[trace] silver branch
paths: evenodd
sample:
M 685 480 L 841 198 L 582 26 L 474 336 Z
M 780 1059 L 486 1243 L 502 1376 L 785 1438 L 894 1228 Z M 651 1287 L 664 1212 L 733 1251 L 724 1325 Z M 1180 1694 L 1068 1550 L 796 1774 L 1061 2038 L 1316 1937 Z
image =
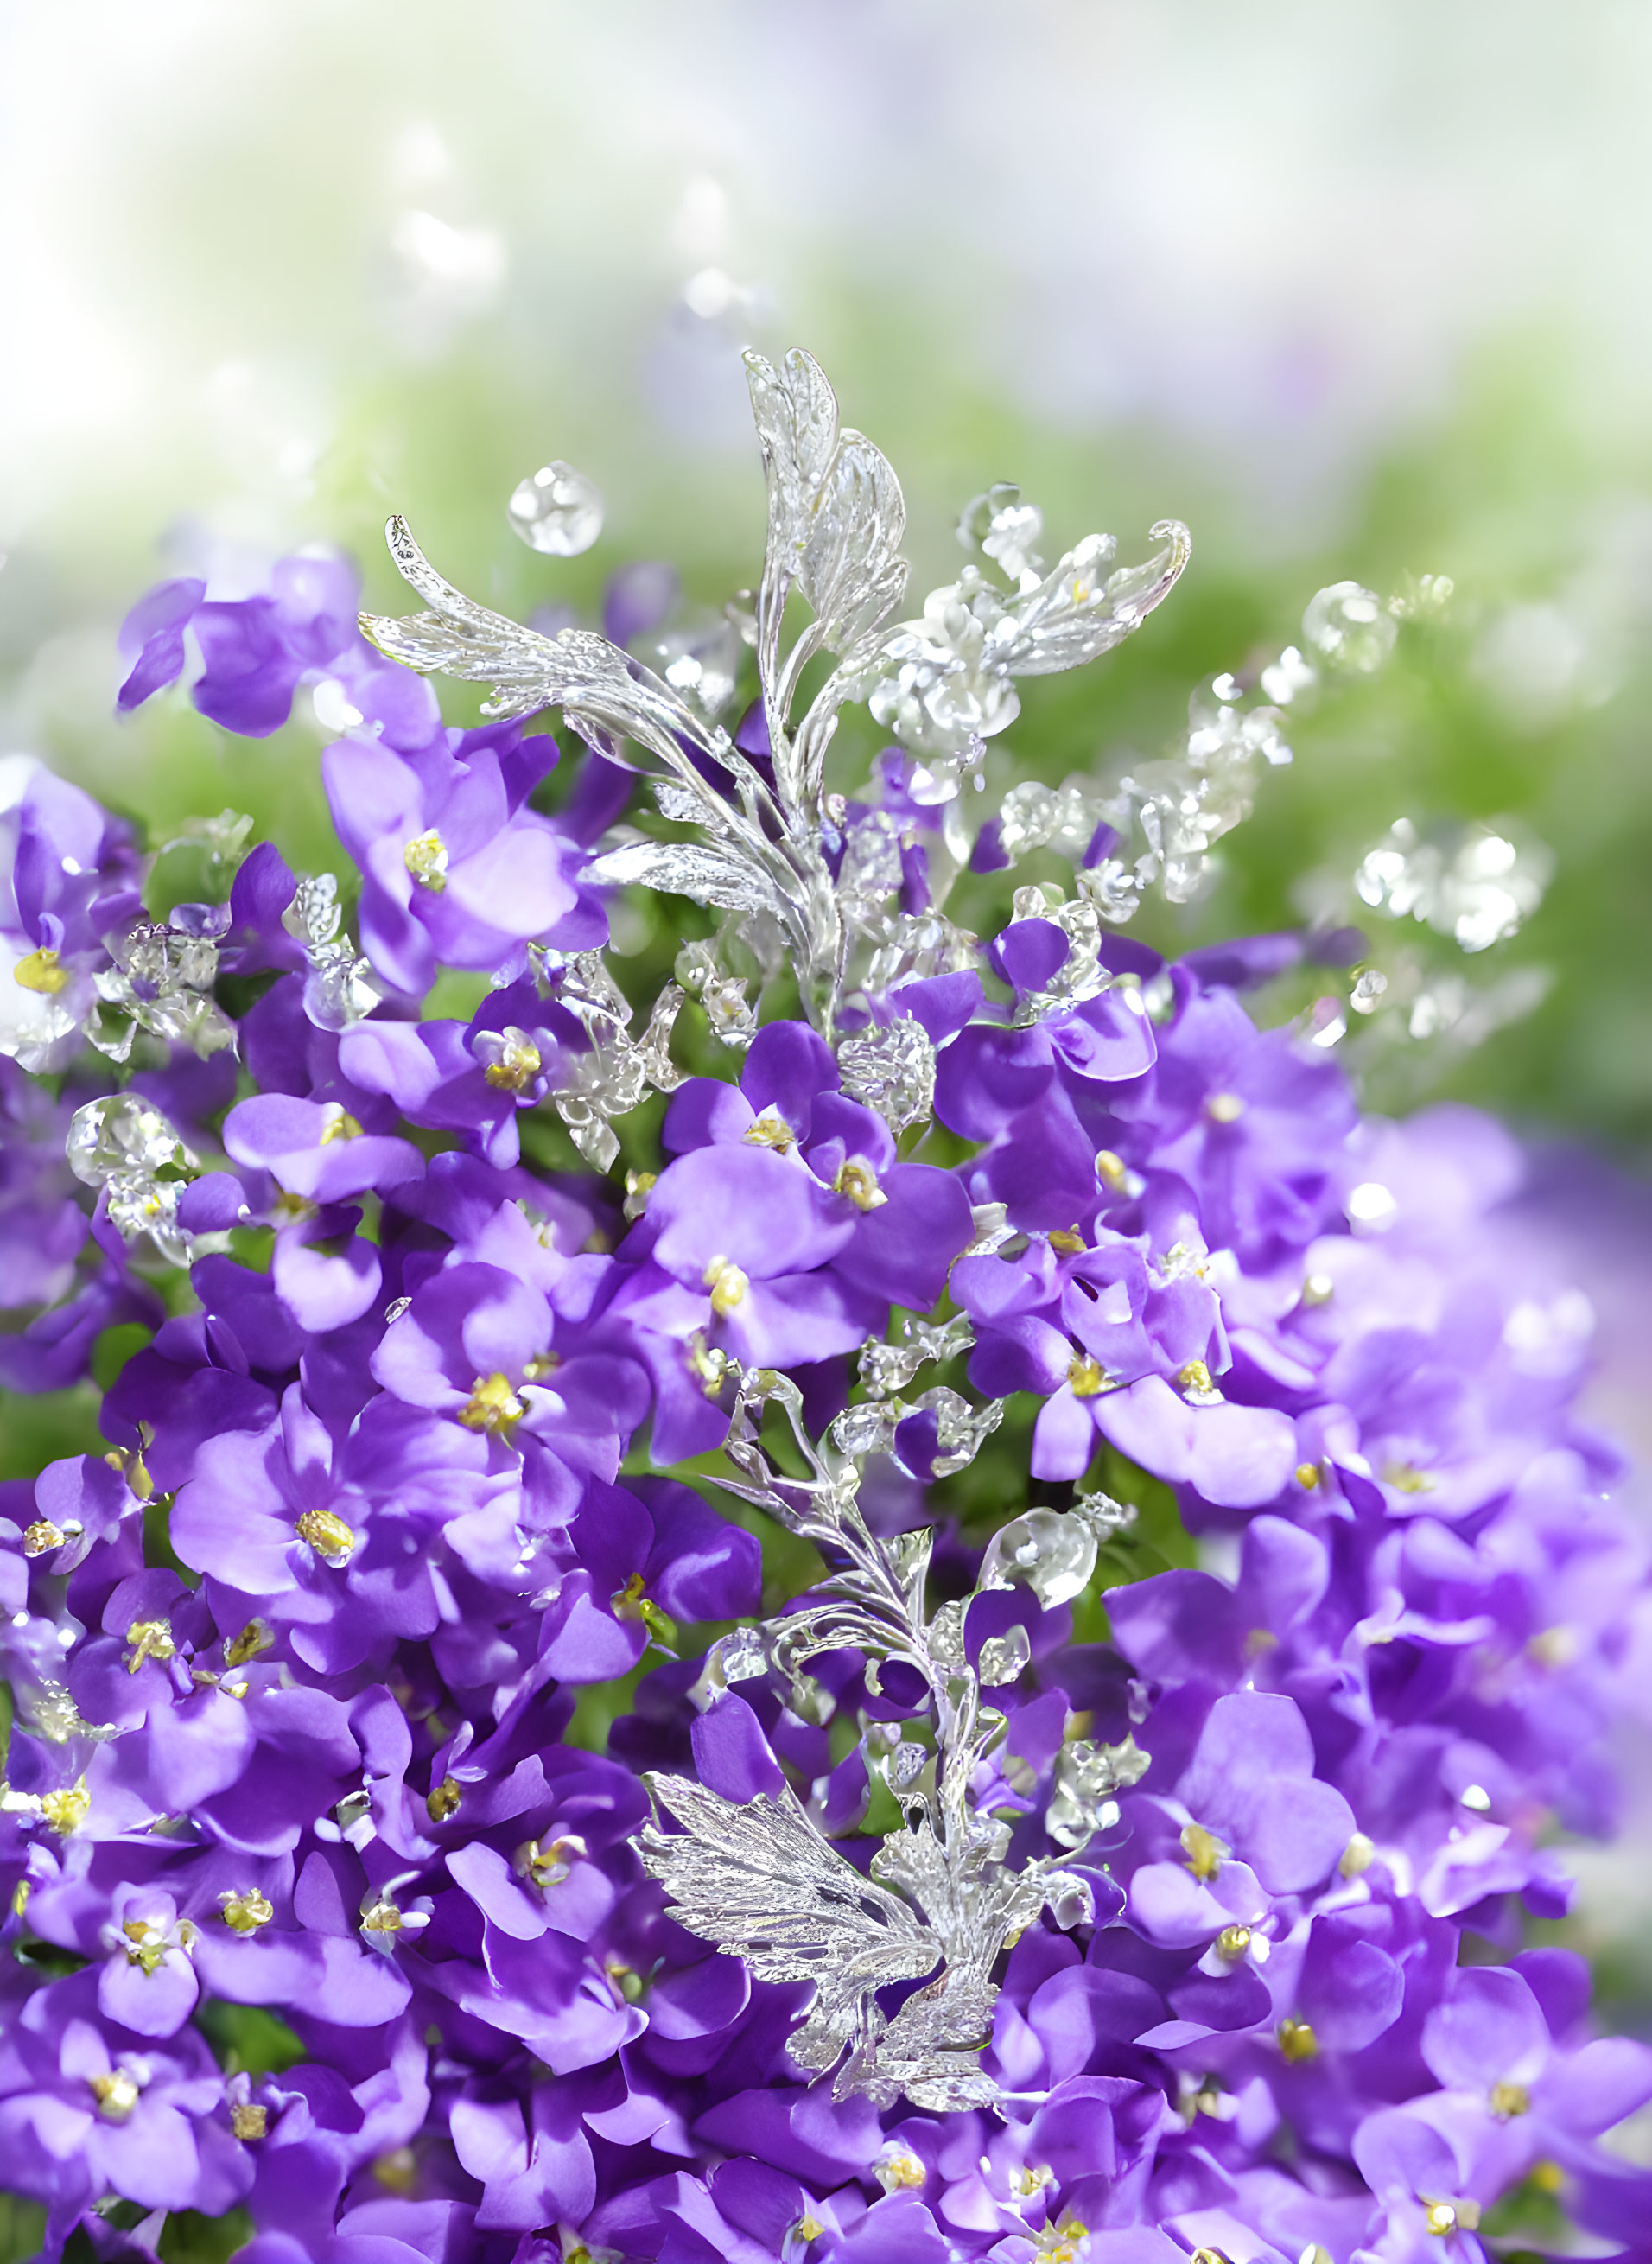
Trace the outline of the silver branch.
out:
M 743 1631 L 719 1646 L 726 1681 L 772 1672 L 797 1710 L 812 1711 L 805 1669 L 821 1653 L 851 1648 L 863 1654 L 870 1688 L 891 1662 L 915 1671 L 924 1695 L 893 1748 L 871 1755 L 905 1818 L 873 1854 L 868 1878 L 828 1840 L 814 1811 L 789 1788 L 742 1803 L 657 1771 L 647 1779 L 657 1814 L 636 1841 L 647 1869 L 667 1888 L 671 1914 L 690 1930 L 743 1959 L 757 1979 L 813 1982 L 816 1993 L 788 2049 L 801 2066 L 834 2073 L 833 2093 L 939 2110 L 993 2104 L 1002 2094 L 980 2058 L 990 2037 L 999 1955 L 1047 1905 L 1064 1927 L 1094 1916 L 1090 1883 L 1067 1866 L 1119 1815 L 1110 1794 L 1140 1777 L 1148 1762 L 1130 1738 L 1111 1749 L 1080 1741 L 1064 1748 L 1048 1827 L 1061 1851 L 1009 1868 L 1010 1823 L 977 1803 L 1009 1725 L 982 1692 L 1017 1675 L 1027 1654 L 1000 1639 L 997 1662 L 983 1649 L 977 1669 L 967 1658 L 961 1603 L 928 1611 L 925 1593 L 933 1534 L 925 1529 L 883 1541 L 867 1527 L 858 1498 L 865 1455 L 890 1446 L 910 1407 L 897 1398 L 848 1410 L 818 1444 L 808 1436 L 796 1384 L 768 1370 L 740 1377 L 726 1454 L 739 1475 L 719 1483 L 818 1546 L 834 1567 L 821 1586 L 759 1631 Z M 1119 1529 L 1131 1513 L 1097 1498 L 1070 1513 L 1032 1511 L 999 1537 L 982 1568 L 983 1590 L 1025 1578 L 1041 1601 L 1076 1595 L 1094 1569 L 1098 1535 Z M 955 1394 L 933 1392 L 916 1404 L 938 1413 L 941 1468 L 960 1466 L 997 1419 L 997 1408 L 973 1411 Z M 803 1476 L 780 1469 L 761 1439 L 768 1408 L 780 1411 Z M 876 2000 L 888 1984 L 924 1982 L 888 2016 Z
M 390 556 L 426 610 L 409 616 L 361 615 L 364 635 L 389 658 L 491 687 L 482 713 L 501 719 L 559 708 L 571 728 L 608 758 L 643 769 L 665 820 L 698 828 L 703 838 L 685 843 L 623 829 L 591 864 L 593 880 L 676 892 L 749 921 L 766 918 L 778 926 L 808 1017 L 830 1041 L 855 983 L 858 950 L 883 976 L 970 964 L 975 942 L 933 911 L 918 923 L 888 908 L 901 881 L 900 844 L 881 810 L 844 836 L 843 797 L 826 792 L 826 757 L 844 705 L 859 700 L 920 760 L 909 790 L 939 811 L 944 849 L 957 867 L 968 853 L 956 804 L 964 775 L 1018 708 L 1013 679 L 1079 665 L 1119 644 L 1171 590 L 1190 555 L 1187 531 L 1171 520 L 1153 527 L 1159 548 L 1142 566 L 1113 570 L 1113 538 L 1089 535 L 1045 575 L 1029 547 L 1041 520 L 1009 490 L 994 490 L 970 540 L 1016 587 L 997 589 L 975 565 L 927 599 L 920 620 L 890 625 L 907 592 L 904 498 L 889 462 L 862 434 L 840 424 L 835 394 L 811 356 L 794 349 L 776 366 L 754 352 L 745 360 L 768 493 L 767 546 L 756 604 L 755 639 L 773 784 L 714 720 L 709 708 L 598 635 L 572 628 L 545 636 L 468 599 L 433 570 L 400 516 L 388 521 Z M 799 715 L 801 686 L 811 663 L 828 654 L 837 661 Z M 786 645 L 783 626 L 794 595 L 811 616 Z

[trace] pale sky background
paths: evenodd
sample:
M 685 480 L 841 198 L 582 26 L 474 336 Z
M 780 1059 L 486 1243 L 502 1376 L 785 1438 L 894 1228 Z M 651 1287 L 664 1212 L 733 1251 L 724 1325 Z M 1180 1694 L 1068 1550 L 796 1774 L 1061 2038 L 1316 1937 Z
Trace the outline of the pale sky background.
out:
M 739 333 L 806 343 L 878 401 L 1002 399 L 1075 432 L 1122 421 L 1159 429 L 1212 513 L 1228 502 L 1250 543 L 1289 544 L 1323 527 L 1368 453 L 1447 397 L 1464 352 L 1487 338 L 1563 337 L 1578 416 L 1599 432 L 1641 417 L 1648 365 L 1652 9 L 1633 0 L 3 0 L 0 17 L 0 542 L 45 544 L 86 570 L 98 545 L 143 545 L 182 506 L 280 539 L 300 531 L 313 466 L 409 378 L 454 357 L 493 358 L 522 386 L 537 359 L 554 364 L 558 426 L 587 448 L 649 418 L 641 461 L 695 467 L 750 446 L 734 352 Z

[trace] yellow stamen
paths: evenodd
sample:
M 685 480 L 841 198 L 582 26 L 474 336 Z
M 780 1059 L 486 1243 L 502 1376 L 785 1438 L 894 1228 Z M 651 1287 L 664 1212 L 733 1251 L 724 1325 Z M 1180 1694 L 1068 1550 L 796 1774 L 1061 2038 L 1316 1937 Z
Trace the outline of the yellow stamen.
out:
M 512 1025 L 503 1031 L 500 1057 L 488 1064 L 484 1073 L 486 1082 L 491 1088 L 521 1093 L 541 1071 L 542 1061 L 539 1049 L 526 1032 Z
M 640 1621 L 655 1641 L 669 1645 L 675 1644 L 677 1633 L 675 1622 L 644 1592 L 643 1575 L 639 1571 L 630 1575 L 625 1587 L 611 1598 L 611 1607 L 618 1618 Z
M 62 992 L 70 979 L 69 972 L 60 965 L 58 952 L 43 947 L 18 960 L 13 970 L 14 982 L 30 992 L 49 996 Z
M 1188 1859 L 1187 1866 L 1198 1881 L 1207 1882 L 1216 1876 L 1221 1861 L 1229 1852 L 1224 1843 L 1202 1826 L 1191 1823 L 1181 1829 L 1180 1843 Z
M 154 1493 L 153 1481 L 143 1461 L 143 1446 L 152 1442 L 153 1433 L 145 1422 L 139 1426 L 141 1443 L 139 1448 L 128 1450 L 112 1449 L 102 1457 L 108 1467 L 125 1477 L 130 1493 L 139 1501 L 148 1501 Z
M 1204 1360 L 1187 1361 L 1177 1373 L 1177 1383 L 1185 1392 L 1202 1396 L 1214 1394 L 1214 1390 L 1209 1368 Z
M 460 1804 L 462 1795 L 460 1782 L 450 1774 L 446 1776 L 428 1793 L 425 1803 L 428 1816 L 433 1823 L 444 1823 L 457 1811 Z
M 1390 1464 L 1383 1472 L 1384 1481 L 1403 1493 L 1417 1494 L 1434 1490 L 1434 1482 L 1431 1477 L 1409 1463 Z
M 750 1287 L 748 1274 L 726 1257 L 720 1254 L 713 1257 L 704 1268 L 703 1280 L 710 1292 L 713 1312 L 724 1317 L 744 1301 Z
M 1426 2229 L 1430 2234 L 1443 2238 L 1460 2231 L 1473 2232 L 1480 2223 L 1481 2213 L 1478 2204 L 1470 2200 L 1464 2199 L 1454 2202 L 1436 2201 L 1427 2204 L 1425 2215 Z
M 807 2245 L 821 2238 L 825 2227 L 810 2214 L 806 2213 L 791 2227 L 789 2238 L 800 2245 Z
M 1115 1151 L 1102 1150 L 1095 1157 L 1095 1169 L 1098 1179 L 1112 1193 L 1125 1192 L 1130 1175 L 1128 1166 Z
M 1304 1490 L 1311 1491 L 1320 1486 L 1322 1475 L 1319 1464 L 1309 1462 L 1304 1462 L 1297 1466 L 1293 1474 L 1296 1481 Z
M 47 1519 L 33 1521 L 25 1530 L 22 1541 L 24 1554 L 30 1558 L 37 1557 L 62 1546 L 66 1536 L 55 1524 Z
M 1315 1307 L 1328 1302 L 1334 1293 L 1335 1284 L 1331 1277 L 1322 1274 L 1311 1274 L 1305 1279 L 1301 1301 L 1306 1306 Z
M 1559 2165 L 1547 2159 L 1542 2159 L 1533 2165 L 1529 2173 L 1530 2181 L 1540 2192 L 1552 2195 L 1561 2192 L 1564 2183 L 1564 2174 Z
M 1076 1225 L 1073 1229 L 1053 1230 L 1048 1237 L 1050 1247 L 1060 1254 L 1076 1254 L 1083 1251 L 1085 1244 L 1083 1235 Z
M 410 2196 L 418 2186 L 418 2170 L 417 2159 L 411 2148 L 404 2145 L 392 2150 L 374 2160 L 372 2166 L 374 2179 L 390 2192 Z
M 273 1906 L 261 1890 L 255 1888 L 239 1890 L 222 1890 L 219 1896 L 221 1919 L 230 1929 L 243 1936 L 254 1934 L 274 1918 Z
M 272 1646 L 274 1639 L 272 1631 L 262 1619 L 255 1617 L 225 1646 L 224 1655 L 226 1665 L 232 1668 L 245 1664 Z
M 1527 2088 L 1520 2084 L 1509 2081 L 1499 2081 L 1491 2087 L 1490 2103 L 1493 2113 L 1503 2120 L 1523 2115 L 1530 2111 L 1531 2101 Z
M 91 1797 L 83 1774 L 75 1785 L 44 1796 L 41 1802 L 41 1814 L 47 1824 L 62 1836 L 70 1835 L 85 1819 L 91 1809 Z
M 1232 1963 L 1243 1956 L 1249 1948 L 1251 1937 L 1249 1927 L 1235 1924 L 1223 1928 L 1217 1937 L 1214 1946 L 1219 1956 Z
M 357 1545 L 358 1536 L 352 1528 L 332 1511 L 313 1510 L 303 1513 L 297 1520 L 297 1534 L 325 1563 L 336 1569 L 346 1563 Z
M 1317 2057 L 1320 2048 L 1317 2037 L 1310 2024 L 1303 2021 L 1286 2019 L 1279 2024 L 1278 2036 L 1282 2054 L 1287 2061 L 1293 2064 L 1308 2061 Z
M 244 2142 L 263 2139 L 267 2134 L 267 2108 L 264 2104 L 250 2102 L 235 2102 L 231 2107 L 232 2133 L 236 2139 Z
M 471 1396 L 457 1415 L 460 1423 L 474 1431 L 508 1435 L 527 1411 L 504 1373 L 495 1372 L 488 1377 L 475 1377 Z
M 781 1155 L 787 1154 L 795 1143 L 795 1133 L 787 1122 L 771 1110 L 765 1110 L 743 1131 L 743 1138 L 748 1144 L 766 1147 Z
M 176 1656 L 176 1644 L 168 1622 L 163 1619 L 134 1622 L 127 1628 L 126 1640 L 133 1647 L 126 1663 L 128 1673 L 134 1673 L 149 1658 L 163 1663 Z
M 446 889 L 448 859 L 447 848 L 438 829 L 431 828 L 409 840 L 403 850 L 404 865 L 416 883 L 438 894 Z
M 865 1158 L 856 1157 L 846 1159 L 833 1181 L 834 1192 L 847 1195 L 857 1208 L 865 1213 L 884 1205 L 888 1199 L 882 1190 L 875 1170 Z
M 888 2151 L 881 2159 L 873 2166 L 874 2173 L 887 2193 L 902 2189 L 909 2190 L 921 2188 L 926 2184 L 928 2173 L 925 2165 L 913 2152 L 895 2147 Z
M 364 1128 L 359 1120 L 344 1109 L 342 1105 L 335 1102 L 325 1104 L 326 1118 L 320 1135 L 319 1145 L 362 1137 Z
M 578 1834 L 568 1833 L 542 1845 L 538 1840 L 528 1840 L 518 1852 L 516 1861 L 518 1872 L 543 1890 L 562 1883 L 569 1877 L 574 1862 L 588 1856 L 588 1845 Z
M 97 2099 L 100 2114 L 111 2122 L 124 2122 L 134 2111 L 140 2097 L 139 2086 L 131 2075 L 121 2070 L 89 2077 L 89 2086 Z
M 1083 1398 L 1097 1396 L 1107 1389 L 1107 1380 L 1104 1370 L 1097 1361 L 1088 1356 L 1076 1356 L 1069 1364 L 1067 1380 L 1075 1396 Z
M 1376 1857 L 1375 1843 L 1366 1835 L 1357 1831 L 1351 1838 L 1338 1861 L 1338 1870 L 1343 1878 L 1349 1879 L 1360 1876 L 1371 1867 Z
M 402 1930 L 403 1923 L 402 1913 L 388 1897 L 381 1896 L 362 1914 L 361 1924 L 363 1930 L 387 1934 L 395 1934 Z

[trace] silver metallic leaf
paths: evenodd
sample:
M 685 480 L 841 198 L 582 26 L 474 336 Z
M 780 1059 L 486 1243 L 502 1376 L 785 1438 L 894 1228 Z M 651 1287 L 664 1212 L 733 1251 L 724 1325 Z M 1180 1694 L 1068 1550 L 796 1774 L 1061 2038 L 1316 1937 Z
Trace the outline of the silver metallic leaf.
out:
M 756 1978 L 767 1981 L 811 1981 L 817 1990 L 810 2017 L 790 2047 L 807 2066 L 830 2067 L 852 2038 L 868 2041 L 882 2023 L 873 1998 L 891 1982 L 923 1977 L 941 1961 L 941 1941 L 905 1901 L 861 1874 L 818 1832 L 789 1786 L 779 1795 L 735 1803 L 697 1784 L 656 1773 L 644 1778 L 657 1805 L 685 1827 L 677 1834 L 647 1825 L 636 1841 L 645 1869 L 668 1890 L 670 1914 L 699 1937 L 743 1958 Z
M 736 911 L 786 911 L 776 890 L 759 870 L 727 852 L 704 845 L 638 840 L 596 858 L 588 869 L 591 878 L 601 883 L 640 885 L 685 896 L 708 906 Z
M 1000 665 L 1011 676 L 1058 672 L 1099 657 L 1122 642 L 1170 591 L 1191 555 L 1191 537 L 1179 521 L 1158 521 L 1149 532 L 1163 547 L 1141 566 L 1119 570 L 1103 579 L 1115 548 L 1112 536 L 1090 536 L 1065 556 L 1046 580 L 1016 599 L 1010 609 L 1018 632 L 999 651 Z

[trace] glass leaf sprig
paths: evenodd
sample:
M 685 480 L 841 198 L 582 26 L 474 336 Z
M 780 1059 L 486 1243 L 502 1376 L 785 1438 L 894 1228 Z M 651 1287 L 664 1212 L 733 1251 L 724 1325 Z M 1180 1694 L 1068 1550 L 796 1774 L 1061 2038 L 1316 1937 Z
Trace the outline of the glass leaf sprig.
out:
M 670 1914 L 691 1931 L 741 1957 L 758 1980 L 812 1982 L 815 1996 L 787 2048 L 801 2065 L 834 2074 L 834 2097 L 864 2093 L 882 2107 L 902 2097 L 934 2111 L 991 2105 L 1004 2094 L 981 2063 L 998 1992 L 994 1969 L 1004 1948 L 1047 1906 L 1064 1927 L 1094 1916 L 1090 1884 L 1068 1864 L 1119 1817 L 1111 1795 L 1139 1779 L 1148 1761 L 1130 1737 L 1111 1748 L 1080 1740 L 1063 1747 L 1045 1828 L 1061 1850 L 1010 1868 L 1011 1824 L 981 1803 L 1010 1723 L 982 1692 L 1017 1680 L 1029 1657 L 1024 1632 L 990 1638 L 970 1663 L 961 1600 L 929 1612 L 925 1594 L 933 1533 L 927 1527 L 885 1541 L 870 1531 L 859 1504 L 862 1462 L 917 1411 L 934 1415 L 940 1468 L 962 1466 L 998 1416 L 942 1389 L 911 1406 L 895 1397 L 851 1408 L 817 1444 L 805 1428 L 799 1386 L 772 1370 L 739 1375 L 726 1455 L 740 1476 L 718 1483 L 819 1547 L 833 1568 L 813 1593 L 764 1627 L 722 1639 L 718 1659 L 726 1683 L 773 1673 L 796 1710 L 812 1712 L 806 1665 L 825 1651 L 858 1651 L 874 1694 L 881 1669 L 896 1663 L 915 1671 L 924 1694 L 897 1743 L 874 1760 L 904 1817 L 902 1827 L 884 1836 L 866 1876 L 845 1858 L 789 1784 L 742 1802 L 659 1771 L 646 1777 L 657 1814 L 636 1840 L 646 1869 L 668 1889 Z M 1081 1591 L 1095 1567 L 1098 1539 L 1131 1521 L 1128 1509 L 1098 1496 L 1067 1512 L 1032 1510 L 994 1538 L 976 1593 L 1025 1579 L 1040 1603 L 1062 1602 Z M 780 1411 L 805 1475 L 780 1470 L 760 1437 L 769 1407 Z M 891 2017 L 876 2002 L 880 1989 L 922 1980 Z
M 519 718 L 554 707 L 602 755 L 647 772 L 663 817 L 699 829 L 700 841 L 663 840 L 631 831 L 592 860 L 592 879 L 671 891 L 734 915 L 778 922 L 808 1017 L 830 1041 L 863 969 L 853 966 L 858 945 L 885 954 L 884 974 L 912 957 L 913 938 L 882 906 L 901 876 L 899 831 L 880 809 L 845 831 L 846 806 L 826 789 L 826 756 L 844 704 L 859 701 L 917 758 L 909 787 L 917 805 L 937 811 L 954 869 L 968 851 L 954 808 L 964 776 L 1018 710 L 1013 679 L 1078 666 L 1120 643 L 1175 586 L 1191 552 L 1186 529 L 1167 519 L 1152 529 L 1159 548 L 1142 565 L 1115 570 L 1113 537 L 1089 535 L 1045 573 L 1030 544 L 1042 520 L 1010 490 L 995 490 L 966 515 L 965 537 L 1011 586 L 999 587 L 975 564 L 927 598 L 920 619 L 890 625 L 906 592 L 905 505 L 894 468 L 866 436 L 841 425 L 833 389 L 811 356 L 793 349 L 777 365 L 748 352 L 747 372 L 768 489 L 767 541 L 754 622 L 768 772 L 700 707 L 638 659 L 590 630 L 541 635 L 466 598 L 432 569 L 399 515 L 388 523 L 391 559 L 427 609 L 411 616 L 361 615 L 362 631 L 380 652 L 413 668 L 489 685 L 485 715 Z M 941 922 L 903 972 L 936 971 L 929 959 L 967 962 L 975 942 Z M 828 653 L 837 663 L 796 715 L 809 663 Z M 787 604 L 795 594 L 810 617 L 786 645 Z

